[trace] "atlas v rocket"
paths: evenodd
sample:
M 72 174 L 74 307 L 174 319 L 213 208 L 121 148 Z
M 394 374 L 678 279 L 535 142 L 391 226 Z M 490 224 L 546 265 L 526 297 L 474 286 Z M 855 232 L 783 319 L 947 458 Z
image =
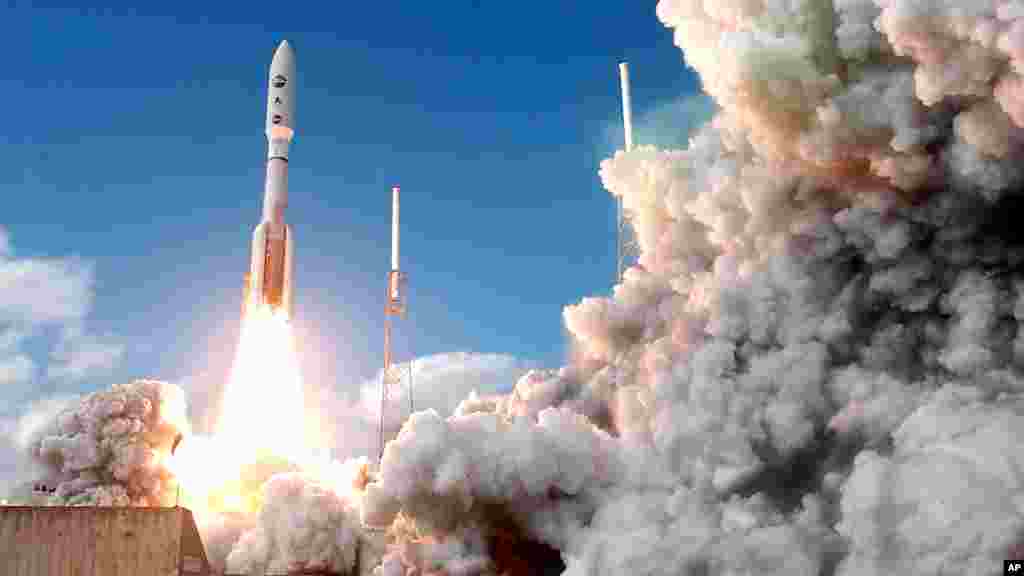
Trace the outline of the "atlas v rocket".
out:
M 285 223 L 284 216 L 287 207 L 289 147 L 294 135 L 295 89 L 295 58 L 293 50 L 287 41 L 283 41 L 275 50 L 270 67 L 267 96 L 266 135 L 268 146 L 266 178 L 261 220 L 253 233 L 250 268 L 246 276 L 243 300 L 243 315 L 247 304 L 268 305 L 275 309 L 282 309 L 290 320 L 293 315 L 293 237 L 291 228 Z

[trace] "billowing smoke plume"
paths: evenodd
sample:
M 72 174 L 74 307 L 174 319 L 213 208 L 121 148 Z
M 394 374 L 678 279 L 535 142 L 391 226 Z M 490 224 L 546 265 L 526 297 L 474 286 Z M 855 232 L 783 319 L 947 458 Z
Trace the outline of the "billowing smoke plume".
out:
M 605 161 L 600 171 L 605 186 L 626 207 L 642 251 L 610 298 L 587 298 L 563 312 L 574 341 L 573 361 L 561 370 L 530 371 L 505 395 L 471 394 L 449 418 L 428 410 L 413 415 L 386 449 L 378 477 L 365 486 L 365 468 L 341 491 L 330 473 L 292 472 L 265 483 L 259 521 L 226 528 L 232 538 L 206 542 L 209 548 L 231 552 L 227 565 L 252 572 L 299 565 L 351 569 L 353 542 L 368 542 L 355 520 L 387 527 L 392 541 L 377 574 L 514 575 L 520 574 L 779 575 L 999 574 L 1003 559 L 1024 554 L 1024 378 L 1024 244 L 1014 234 L 1024 206 L 1024 3 L 1009 1 L 850 0 L 777 2 L 661 0 L 656 9 L 720 109 L 682 151 L 640 147 Z M 110 479 L 131 498 L 160 493 L 163 483 L 140 451 L 107 461 L 91 456 L 128 424 L 85 434 L 70 423 L 48 448 L 66 497 L 96 497 L 94 487 Z
M 296 569 L 324 569 L 346 573 L 354 566 L 357 549 L 362 573 L 379 563 L 384 534 L 365 534 L 360 527 L 361 502 L 370 469 L 365 457 L 338 462 L 302 454 L 301 446 L 291 455 L 256 454 L 222 466 L 240 452 L 262 448 L 258 446 L 221 445 L 219 435 L 186 437 L 179 453 L 183 458 L 182 481 L 189 490 L 185 502 L 194 511 L 214 569 L 247 574 L 281 573 Z M 510 387 L 526 369 L 523 362 L 511 356 L 495 354 L 453 353 L 418 358 L 411 366 L 417 408 L 437 410 L 447 417 L 457 407 L 459 400 L 474 390 L 487 395 Z M 379 375 L 347 398 L 337 396 L 345 390 L 332 389 L 321 404 L 321 418 L 335 436 L 332 447 L 335 458 L 378 454 Z M 410 364 L 395 365 L 396 382 L 392 383 L 384 430 L 392 438 L 408 413 Z
M 176 484 L 164 462 L 179 438 L 188 431 L 185 415 L 185 400 L 181 389 L 167 383 L 140 380 L 91 394 L 57 412 L 51 420 L 36 430 L 28 444 L 31 456 L 44 470 L 38 491 L 50 492 L 49 503 L 70 505 L 87 504 L 107 506 L 156 506 L 174 504 Z
M 1024 438 L 1024 273 L 1024 243 L 1016 239 L 1015 222 L 1024 219 L 1024 77 L 1024 3 L 861 0 L 787 2 L 662 0 L 656 9 L 721 110 L 681 151 L 641 147 L 603 162 L 600 177 L 630 215 L 642 254 L 609 298 L 588 298 L 564 311 L 565 322 L 575 341 L 574 361 L 562 370 L 525 375 L 509 397 L 471 397 L 450 420 L 419 413 L 387 448 L 379 480 L 368 487 L 363 517 L 368 521 L 403 525 L 380 573 L 397 574 L 409 567 L 449 574 L 498 574 L 517 570 L 501 560 L 537 545 L 560 552 L 553 560 L 529 563 L 522 573 L 611 574 L 999 574 L 1003 559 L 1021 554 L 1024 539 L 1024 476 L 1016 455 Z
M 248 574 L 282 573 L 296 569 L 352 572 L 358 553 L 364 573 L 378 563 L 383 551 L 383 536 L 366 536 L 360 526 L 360 507 L 370 468 L 365 458 L 340 462 L 303 453 L 303 446 L 296 447 L 295 454 L 283 455 L 262 452 L 259 446 L 238 446 L 214 436 L 199 436 L 188 433 L 184 392 L 177 386 L 155 381 L 138 381 L 78 398 L 67 397 L 36 402 L 18 418 L 3 422 L 1 431 L 21 453 L 4 459 L 19 468 L 28 462 L 16 458 L 25 455 L 38 469 L 30 471 L 36 493 L 3 494 L 20 502 L 105 505 L 170 505 L 178 502 L 193 509 L 211 563 L 216 570 Z M 509 386 L 526 368 L 511 356 L 461 353 L 438 355 L 416 360 L 414 371 L 418 404 L 451 414 L 460 397 L 473 390 L 488 394 Z M 365 436 L 367 448 L 376 448 L 376 404 L 347 403 L 350 418 L 334 413 L 339 446 L 351 446 L 356 438 Z M 396 415 L 408 399 L 406 382 L 395 386 Z
M 324 485 L 324 479 L 307 477 L 297 473 L 275 475 L 263 485 L 264 498 L 256 526 L 243 534 L 226 559 L 227 572 L 231 573 L 260 575 L 286 573 L 291 570 L 326 570 L 336 573 L 348 573 L 355 568 L 358 540 L 361 531 L 357 503 L 344 498 L 341 494 L 354 494 L 352 482 L 359 478 L 360 462 L 350 461 L 341 480 L 350 484 L 339 491 L 337 486 Z
M 0 418 L 0 489 L 0 500 L 16 503 L 25 503 L 44 500 L 50 493 L 39 490 L 41 484 L 35 481 L 47 475 L 47 467 L 34 460 L 31 455 L 30 446 L 38 436 L 41 430 L 55 421 L 56 416 L 79 398 L 74 395 L 41 399 L 29 404 L 17 417 Z
M 13 436 L 38 467 L 32 502 L 54 505 L 175 506 L 180 481 L 193 479 L 173 475 L 172 453 L 178 447 L 195 452 L 205 438 L 189 435 L 184 394 L 178 386 L 157 381 L 139 380 L 77 398 L 41 402 L 18 420 Z M 297 473 L 298 464 L 265 456 L 255 462 L 245 462 L 232 473 L 241 483 L 234 495 L 245 498 L 250 490 L 258 493 L 258 513 L 221 513 L 200 508 L 197 515 L 208 556 L 215 569 L 247 574 L 283 573 L 296 569 L 324 569 L 348 574 L 355 566 L 360 534 L 358 504 L 367 480 L 366 459 L 340 463 L 328 461 L 307 464 L 308 469 Z M 198 453 L 211 471 L 227 453 L 212 451 Z M 29 499 L 29 494 L 14 494 L 22 498 Z M 185 486 L 186 505 L 190 487 Z

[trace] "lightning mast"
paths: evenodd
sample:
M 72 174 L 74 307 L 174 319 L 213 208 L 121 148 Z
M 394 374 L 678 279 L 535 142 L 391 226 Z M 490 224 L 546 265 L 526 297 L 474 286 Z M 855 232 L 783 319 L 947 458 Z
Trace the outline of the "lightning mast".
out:
M 621 283 L 628 259 L 634 256 L 637 248 L 628 223 L 627 215 L 624 211 L 621 195 L 616 200 L 617 236 L 616 240 L 617 256 L 617 270 L 616 281 Z M 625 145 L 625 152 L 631 152 L 633 147 L 632 118 L 629 73 L 628 63 L 622 61 L 619 65 Z
M 407 282 L 407 275 L 399 270 L 399 213 L 400 187 L 395 185 L 392 189 L 392 240 L 391 269 L 388 276 L 385 311 L 384 338 L 384 366 L 381 376 L 381 384 L 378 431 L 379 442 L 378 465 L 383 454 L 384 446 L 384 423 L 389 387 L 400 382 L 402 376 L 394 371 L 391 344 L 393 318 L 405 319 L 407 307 L 405 289 Z M 409 391 L 410 415 L 413 409 L 412 364 L 410 360 L 409 371 Z

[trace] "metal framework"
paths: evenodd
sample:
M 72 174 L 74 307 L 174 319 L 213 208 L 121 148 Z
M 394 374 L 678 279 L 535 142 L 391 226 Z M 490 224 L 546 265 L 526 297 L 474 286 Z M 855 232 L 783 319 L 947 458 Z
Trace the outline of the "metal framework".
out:
M 381 374 L 381 391 L 378 430 L 379 441 L 378 464 L 382 457 L 384 448 L 384 428 L 385 412 L 389 396 L 389 389 L 401 382 L 401 374 L 394 370 L 391 345 L 393 324 L 395 318 L 404 319 L 406 314 L 405 286 L 407 282 L 406 274 L 397 270 L 389 271 L 387 298 L 385 309 L 384 338 L 384 367 Z M 413 408 L 412 397 L 412 366 L 410 361 L 409 388 L 410 414 Z
M 624 272 L 631 264 L 635 262 L 639 254 L 639 246 L 636 241 L 630 221 L 630 216 L 623 208 L 621 198 L 617 198 L 617 235 L 616 239 L 617 261 L 617 268 L 616 281 L 621 284 Z
M 629 221 L 629 215 L 624 208 L 621 196 L 616 199 L 616 220 L 617 224 L 616 239 L 616 259 L 617 263 L 616 282 L 622 283 L 624 270 L 638 257 L 638 246 Z M 633 150 L 633 138 L 629 70 L 627 62 L 621 62 L 619 66 L 625 148 L 627 153 Z
M 392 212 L 392 265 L 388 275 L 384 324 L 384 366 L 381 373 L 379 418 L 378 425 L 378 466 L 382 458 L 385 444 L 385 435 L 384 424 L 390 388 L 401 383 L 401 375 L 394 365 L 392 347 L 392 336 L 394 319 L 405 319 L 408 306 L 406 295 L 407 275 L 399 269 L 399 200 L 400 188 L 396 185 L 392 190 L 393 207 Z M 413 363 L 410 358 L 408 379 L 409 415 L 414 411 L 413 391 Z

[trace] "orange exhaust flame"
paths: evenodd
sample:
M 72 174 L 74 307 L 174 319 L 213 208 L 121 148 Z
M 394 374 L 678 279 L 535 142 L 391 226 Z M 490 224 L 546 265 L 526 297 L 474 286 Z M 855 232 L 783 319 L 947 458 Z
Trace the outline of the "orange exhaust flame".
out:
M 240 450 L 254 453 L 257 448 L 285 457 L 305 448 L 303 388 L 292 327 L 283 311 L 264 306 L 252 305 L 244 318 L 235 363 L 224 395 L 224 407 L 217 436 L 227 439 Z
M 212 437 L 189 437 L 165 463 L 178 479 L 183 503 L 199 515 L 214 512 L 254 514 L 261 506 L 260 486 L 274 474 L 306 468 L 323 469 L 305 443 L 305 428 L 303 386 L 292 327 L 283 311 L 249 302 L 243 319 L 239 345 L 224 396 L 223 408 L 217 433 Z

